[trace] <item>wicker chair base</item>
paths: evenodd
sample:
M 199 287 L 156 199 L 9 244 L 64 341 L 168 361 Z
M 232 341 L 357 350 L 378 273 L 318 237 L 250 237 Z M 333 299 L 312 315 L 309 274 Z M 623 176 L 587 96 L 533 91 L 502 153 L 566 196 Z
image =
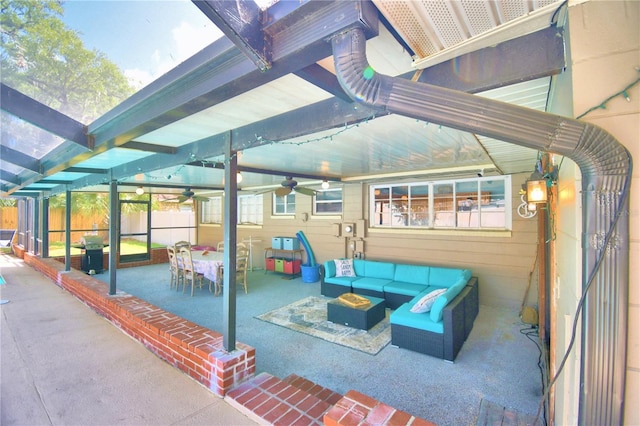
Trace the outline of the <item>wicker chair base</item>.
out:
M 384 299 L 384 293 L 379 291 L 371 290 L 367 289 L 353 288 L 353 293 L 365 296 L 372 296 L 378 298 Z
M 389 293 L 385 292 L 384 297 L 386 301 L 387 307 L 394 310 L 398 308 L 402 305 L 412 300 L 414 296 L 400 295 L 401 294 Z
M 329 283 L 327 283 L 322 280 L 321 285 L 321 294 L 328 297 L 336 298 L 345 293 L 351 293 L 351 286 L 346 286 Z
M 436 333 L 417 329 L 401 325 L 391 324 L 391 329 L 392 337 L 391 344 L 403 348 L 440 358 L 444 358 L 444 335 Z

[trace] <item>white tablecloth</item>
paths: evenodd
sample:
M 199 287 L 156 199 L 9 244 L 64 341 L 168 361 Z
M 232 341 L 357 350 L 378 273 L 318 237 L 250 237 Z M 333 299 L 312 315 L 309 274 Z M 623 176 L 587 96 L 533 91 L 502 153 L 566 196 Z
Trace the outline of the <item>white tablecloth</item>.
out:
M 223 252 L 210 251 L 205 256 L 203 251 L 192 251 L 192 259 L 195 271 L 202 274 L 213 283 L 217 282 L 219 268 L 223 263 Z M 182 259 L 178 254 L 178 263 L 181 268 L 182 265 Z

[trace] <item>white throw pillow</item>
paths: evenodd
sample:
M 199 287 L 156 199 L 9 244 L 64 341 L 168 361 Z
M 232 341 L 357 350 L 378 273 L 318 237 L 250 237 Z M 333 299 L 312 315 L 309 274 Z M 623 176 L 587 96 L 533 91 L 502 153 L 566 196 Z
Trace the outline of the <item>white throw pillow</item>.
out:
M 335 259 L 334 261 L 336 268 L 336 277 L 354 277 L 356 276 L 354 271 L 352 259 Z
M 443 289 L 438 289 L 431 292 L 424 296 L 417 302 L 414 305 L 410 310 L 413 313 L 424 313 L 430 311 L 437 298 L 447 290 L 446 288 L 441 288 Z

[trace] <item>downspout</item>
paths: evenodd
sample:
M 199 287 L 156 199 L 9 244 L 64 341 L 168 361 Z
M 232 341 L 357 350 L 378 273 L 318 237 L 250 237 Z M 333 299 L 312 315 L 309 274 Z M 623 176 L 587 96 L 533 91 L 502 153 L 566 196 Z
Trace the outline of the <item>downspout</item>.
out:
M 629 270 L 629 190 L 632 173 L 632 159 L 628 150 L 606 131 L 589 123 L 521 107 L 444 88 L 378 74 L 367 63 L 365 51 L 366 40 L 362 29 L 354 28 L 333 37 L 332 41 L 336 73 L 345 92 L 358 102 L 377 109 L 505 141 L 545 152 L 550 152 L 566 156 L 577 163 L 582 173 L 582 207 L 583 211 L 582 250 L 583 291 L 586 296 L 579 304 L 583 307 L 582 348 L 579 417 L 579 424 L 622 424 L 626 367 Z

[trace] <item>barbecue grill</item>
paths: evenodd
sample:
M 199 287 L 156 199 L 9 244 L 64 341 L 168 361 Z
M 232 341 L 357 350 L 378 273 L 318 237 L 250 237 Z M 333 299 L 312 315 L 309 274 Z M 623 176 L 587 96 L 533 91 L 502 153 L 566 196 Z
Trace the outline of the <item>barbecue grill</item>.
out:
M 104 267 L 103 262 L 103 250 L 105 245 L 101 236 L 95 235 L 86 235 L 81 238 L 79 247 L 83 250 L 82 261 L 82 269 L 83 271 L 92 275 L 94 274 L 103 272 Z

